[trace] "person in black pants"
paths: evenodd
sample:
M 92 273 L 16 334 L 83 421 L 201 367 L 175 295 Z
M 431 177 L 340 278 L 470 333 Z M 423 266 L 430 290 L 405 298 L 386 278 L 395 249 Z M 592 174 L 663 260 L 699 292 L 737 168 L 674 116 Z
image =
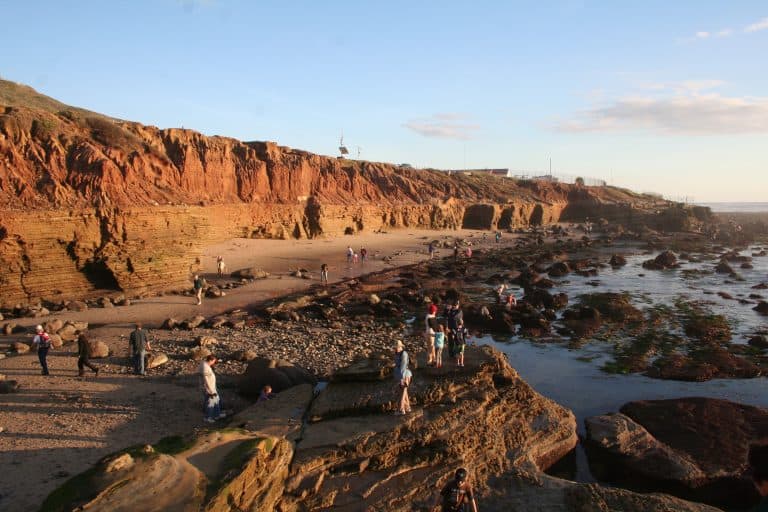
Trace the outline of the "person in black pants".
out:
M 87 367 L 93 371 L 96 377 L 97 375 L 98 377 L 99 369 L 91 364 L 89 359 L 90 357 L 90 349 L 87 337 L 85 333 L 78 332 L 77 338 L 78 348 L 78 371 L 79 369 L 78 377 L 84 377 L 84 368 Z
M 49 336 L 45 331 L 42 325 L 36 325 L 36 334 L 33 339 L 33 345 L 37 347 L 37 352 L 42 371 L 42 375 L 46 376 L 50 375 L 47 363 L 47 356 L 52 344 Z

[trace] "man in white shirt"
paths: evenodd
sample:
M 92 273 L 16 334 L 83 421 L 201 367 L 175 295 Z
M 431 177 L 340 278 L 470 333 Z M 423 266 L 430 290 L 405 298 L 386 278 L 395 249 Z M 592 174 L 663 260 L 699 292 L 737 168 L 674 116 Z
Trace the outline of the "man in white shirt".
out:
M 217 363 L 217 358 L 213 355 L 208 355 L 200 364 L 200 372 L 202 384 L 202 388 L 204 395 L 204 408 L 205 414 L 204 421 L 207 423 L 213 423 L 218 419 L 224 418 L 226 416 L 221 410 L 220 398 L 217 390 L 216 381 L 216 377 L 212 367 Z

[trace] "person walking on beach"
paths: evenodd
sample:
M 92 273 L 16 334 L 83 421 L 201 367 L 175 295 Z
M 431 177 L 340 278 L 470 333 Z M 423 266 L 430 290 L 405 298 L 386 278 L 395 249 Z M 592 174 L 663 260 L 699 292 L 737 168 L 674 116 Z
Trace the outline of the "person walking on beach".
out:
M 222 277 L 224 273 L 226 266 L 223 260 L 223 257 L 219 255 L 218 257 L 217 255 L 217 273 L 219 277 Z
M 42 371 L 41 374 L 45 376 L 50 375 L 47 360 L 47 356 L 52 344 L 50 337 L 45 331 L 42 325 L 37 325 L 35 329 L 37 334 L 33 338 L 32 345 L 37 348 L 37 352 Z
M 138 375 L 145 375 L 145 359 L 147 351 L 152 350 L 152 349 L 147 337 L 146 331 L 143 330 L 141 323 L 137 323 L 134 330 L 129 334 L 129 342 L 130 354 L 133 361 L 134 369 L 134 373 Z
M 768 444 L 762 445 L 754 445 L 750 446 L 748 454 L 748 464 L 753 482 L 757 490 L 761 497 L 761 500 L 757 507 L 753 509 L 753 512 L 768 512 Z
M 202 301 L 202 294 L 205 283 L 204 279 L 200 275 L 196 274 L 194 276 L 193 287 L 197 301 L 197 305 L 201 305 Z
M 352 264 L 352 261 L 355 253 L 351 246 L 348 246 L 347 249 L 347 264 L 350 265 Z
M 95 377 L 98 377 L 99 369 L 90 363 L 90 345 L 86 334 L 78 331 L 77 336 L 78 362 L 77 360 L 78 372 L 78 377 L 84 377 L 85 373 L 83 368 L 88 367 L 93 372 Z
M 360 251 L 360 255 L 361 263 L 365 263 L 367 256 L 367 250 L 365 247 L 361 247 Z
M 495 243 L 500 243 L 501 236 L 502 236 L 500 231 L 496 231 L 495 236 Z
M 454 475 L 454 479 L 447 483 L 440 492 L 437 501 L 433 507 L 433 510 L 438 508 L 442 512 L 464 512 L 469 504 L 472 512 L 478 512 L 478 510 L 472 487 L 468 481 L 468 471 L 464 468 L 459 468 Z
M 435 246 L 434 242 L 430 242 L 428 246 L 428 249 L 429 259 L 433 259 L 435 251 Z
M 327 286 L 328 284 L 328 266 L 326 263 L 322 263 L 320 269 L 320 277 L 321 285 Z
M 221 403 L 216 384 L 216 376 L 213 370 L 213 366 L 217 363 L 217 359 L 214 355 L 210 354 L 200 363 L 199 372 L 201 378 L 202 390 L 204 394 L 204 421 L 207 423 L 212 423 L 227 416 L 221 410 Z
M 411 412 L 411 408 L 408 393 L 408 388 L 411 382 L 412 374 L 409 368 L 409 358 L 408 353 L 404 350 L 404 346 L 402 340 L 397 340 L 395 347 L 395 359 L 394 378 L 397 384 L 398 400 L 398 409 L 395 414 L 402 415 Z
M 453 248 L 453 250 L 454 262 L 458 262 L 460 250 L 458 244 L 455 244 Z

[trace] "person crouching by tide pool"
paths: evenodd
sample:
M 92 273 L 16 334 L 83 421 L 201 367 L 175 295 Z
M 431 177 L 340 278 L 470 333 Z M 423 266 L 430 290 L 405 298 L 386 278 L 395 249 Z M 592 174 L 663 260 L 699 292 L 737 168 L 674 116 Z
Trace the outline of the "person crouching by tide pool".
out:
M 409 368 L 409 358 L 408 353 L 404 350 L 404 346 L 402 340 L 397 340 L 395 346 L 395 359 L 394 378 L 397 384 L 398 402 L 398 409 L 394 414 L 401 415 L 411 412 L 411 408 L 408 393 L 408 388 L 411 382 L 412 374 Z

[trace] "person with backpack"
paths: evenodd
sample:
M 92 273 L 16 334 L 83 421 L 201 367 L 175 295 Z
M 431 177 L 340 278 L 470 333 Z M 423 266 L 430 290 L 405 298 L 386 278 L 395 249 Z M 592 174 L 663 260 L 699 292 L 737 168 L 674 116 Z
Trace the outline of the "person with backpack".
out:
M 37 352 L 42 371 L 42 375 L 46 376 L 50 375 L 47 363 L 47 356 L 52 344 L 50 337 L 45 331 L 42 325 L 37 325 L 35 329 L 36 330 L 36 334 L 33 339 L 32 344 L 37 348 Z
M 468 481 L 468 471 L 464 468 L 460 468 L 455 472 L 454 479 L 448 482 L 439 493 L 438 500 L 433 509 L 440 507 L 441 512 L 463 512 L 467 510 L 467 506 L 471 505 L 471 512 L 478 512 L 477 506 L 472 488 Z

